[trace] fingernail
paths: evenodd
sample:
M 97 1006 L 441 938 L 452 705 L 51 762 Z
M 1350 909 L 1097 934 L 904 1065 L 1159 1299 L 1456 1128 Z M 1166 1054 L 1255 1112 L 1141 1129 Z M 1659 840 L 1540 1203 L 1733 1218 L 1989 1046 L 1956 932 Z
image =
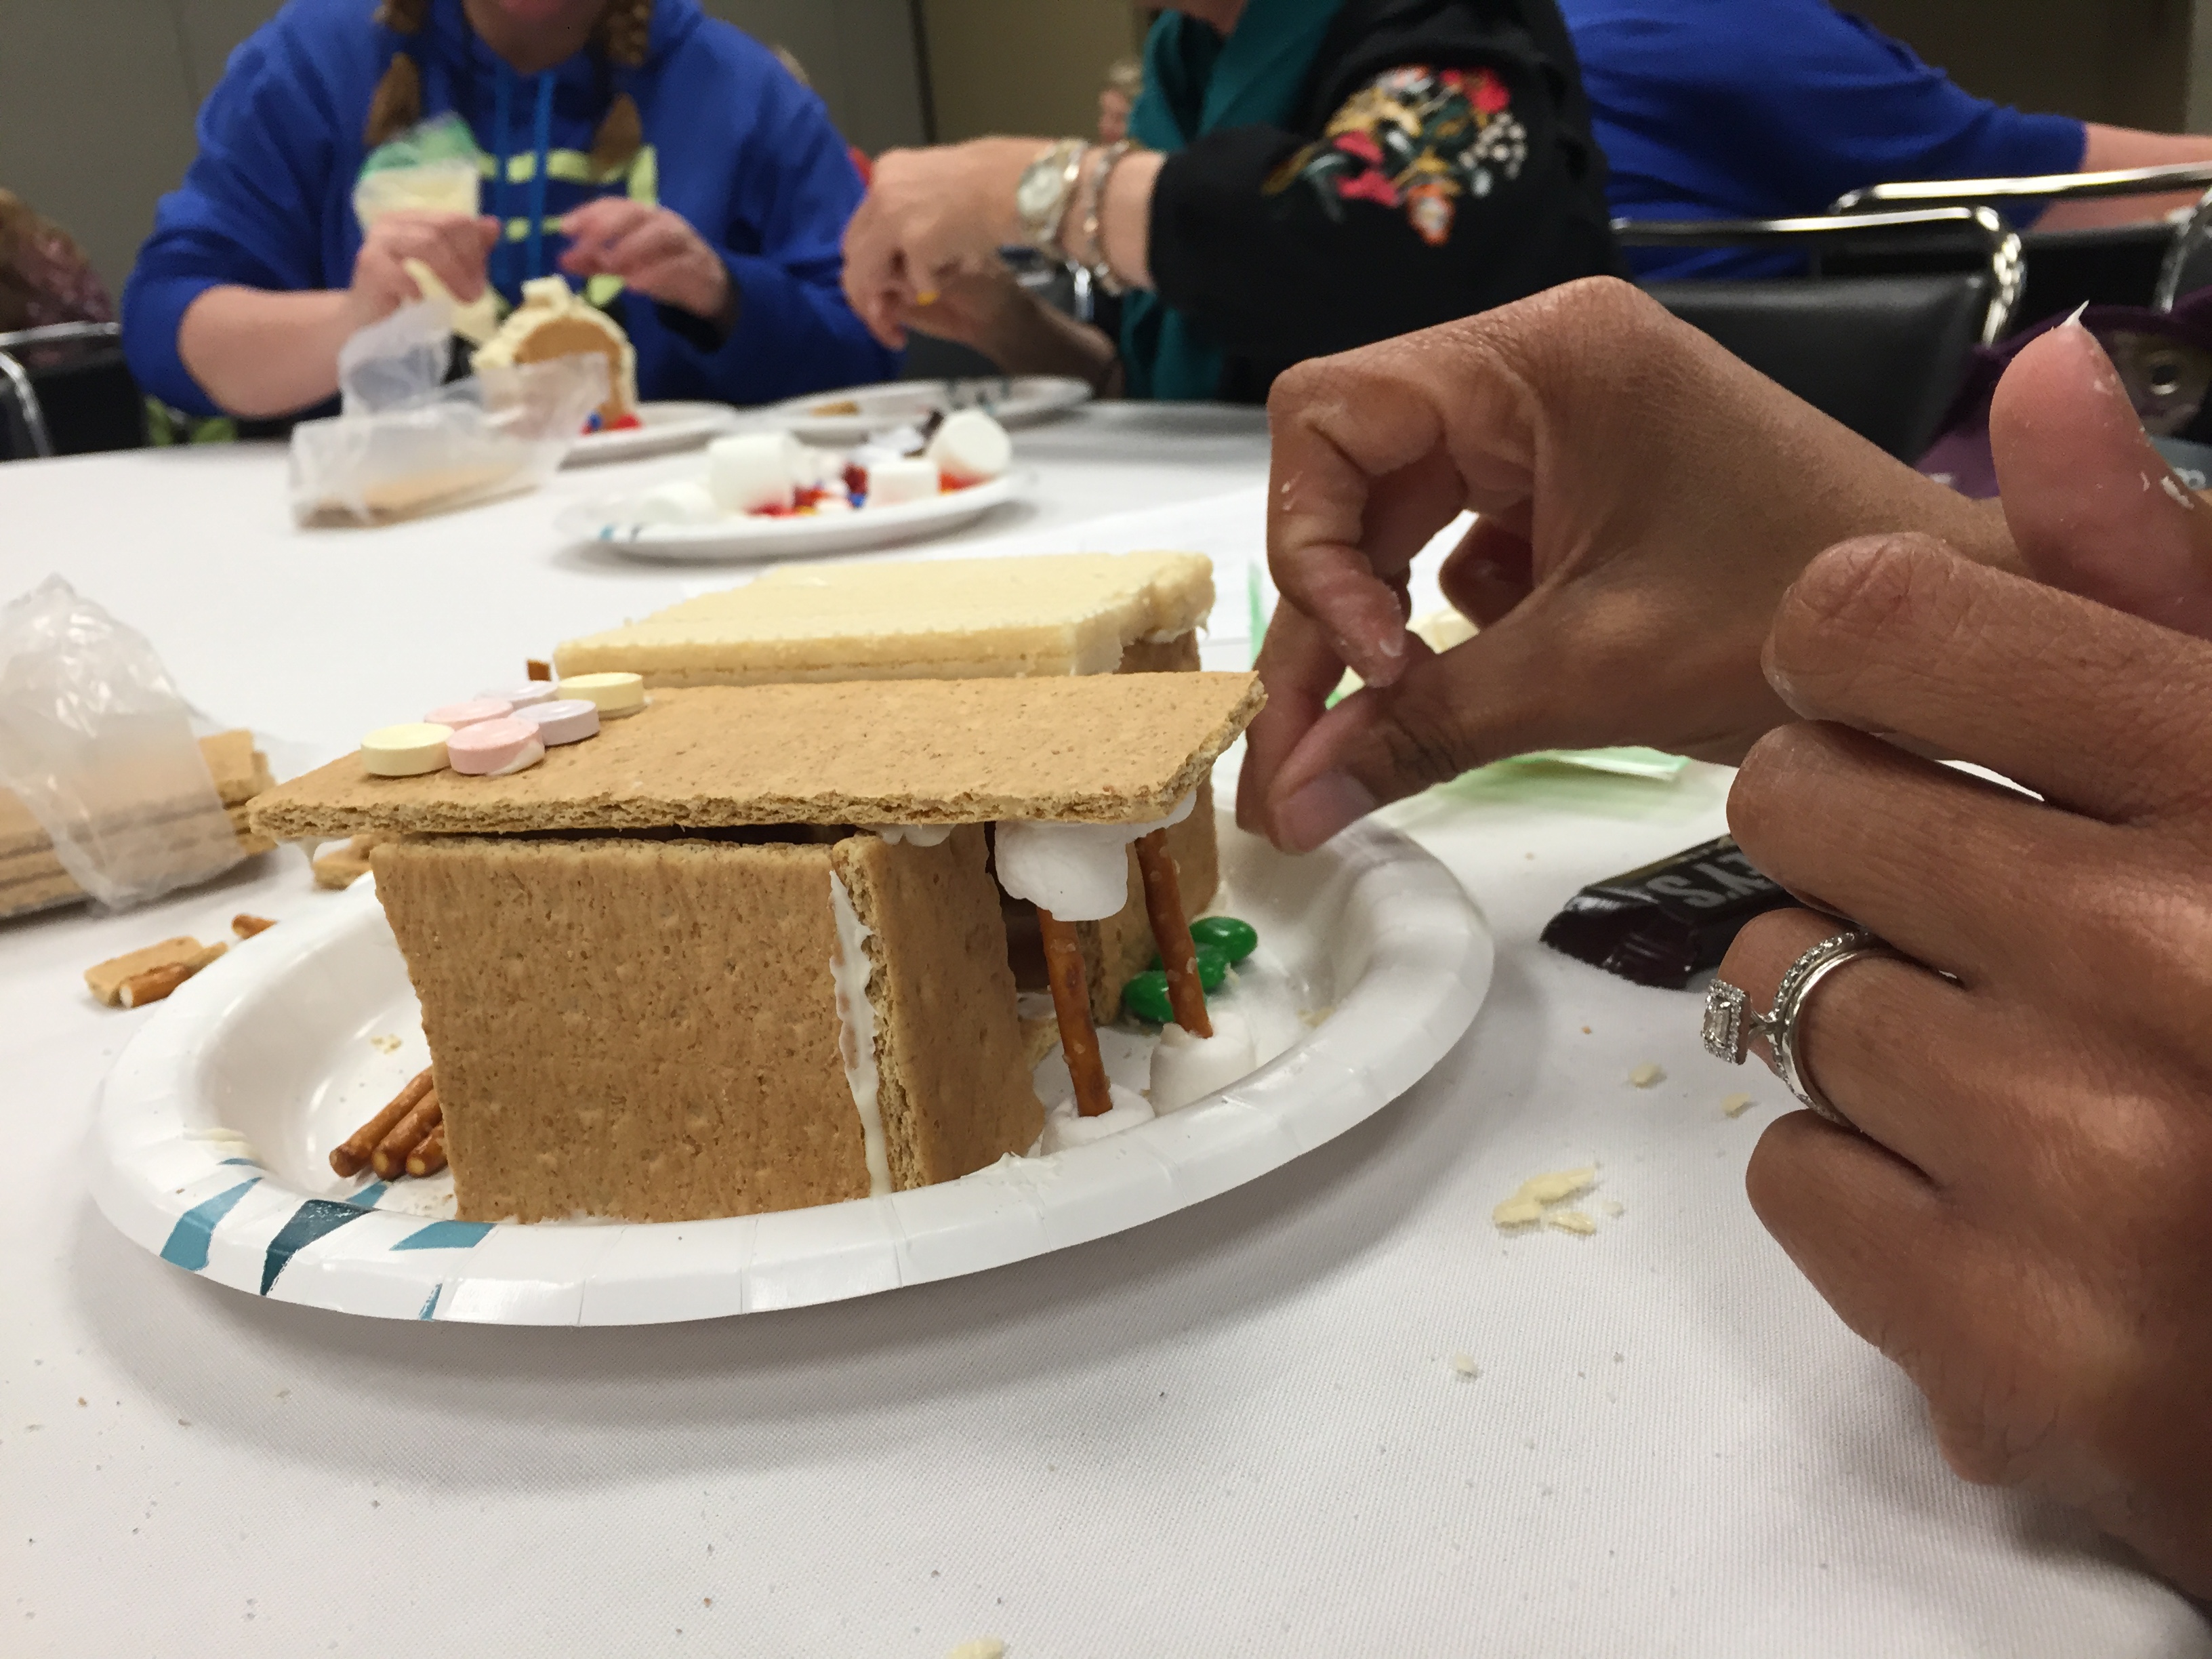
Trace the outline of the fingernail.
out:
M 1343 829 L 1374 811 L 1379 803 L 1371 791 L 1347 773 L 1334 771 L 1323 774 L 1299 788 L 1279 806 L 1274 814 L 1278 843 L 1292 851 L 1307 852 L 1322 844 Z

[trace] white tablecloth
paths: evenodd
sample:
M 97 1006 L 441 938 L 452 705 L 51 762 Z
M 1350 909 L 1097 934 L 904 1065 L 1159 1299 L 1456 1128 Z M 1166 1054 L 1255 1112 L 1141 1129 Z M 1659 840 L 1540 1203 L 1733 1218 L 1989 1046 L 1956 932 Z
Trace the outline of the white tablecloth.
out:
M 8 1521 L 0 1652 L 30 1655 L 647 1655 L 933 1656 L 994 1634 L 1019 1659 L 1139 1655 L 2174 1656 L 2212 1653 L 2197 1615 L 2063 1511 L 1960 1485 L 1940 1463 L 1914 1393 L 1820 1305 L 1748 1212 L 1741 1173 L 1780 1087 L 1702 1056 L 1692 998 L 1631 988 L 1541 949 L 1540 926 L 1581 884 L 1718 832 L 1728 775 L 1698 767 L 1673 787 L 1559 773 L 1468 787 L 1393 814 L 1461 876 L 1498 933 L 1498 980 L 1477 1027 L 1430 1079 L 1378 1118 L 1274 1176 L 1144 1230 L 982 1276 L 799 1312 L 650 1329 L 524 1330 L 352 1320 L 241 1296 L 171 1268 L 116 1236 L 86 1197 L 85 1140 L 94 1090 L 135 1019 L 91 1004 L 77 975 L 93 960 L 177 931 L 219 937 L 235 910 L 298 915 L 322 902 L 292 852 L 145 913 L 0 925 L 0 1062 L 12 1200 L 0 1216 L 0 1500 Z M 277 451 L 179 451 L 0 467 L 0 599 L 56 569 L 149 635 L 195 702 L 317 759 L 402 711 L 510 678 L 559 637 L 652 609 L 714 576 L 560 551 L 547 528 L 555 505 L 687 462 L 565 475 L 546 494 L 406 527 L 300 534 L 285 520 Z M 1265 429 L 1247 413 L 1103 410 L 1018 438 L 1045 480 L 1039 501 L 930 548 L 1198 544 L 1223 563 L 1217 655 L 1242 653 L 1243 562 L 1259 553 Z M 1528 1174 L 1595 1160 L 1620 1213 L 1591 1237 L 1498 1236 L 1488 1212 Z M 1720 1102 L 1747 1086 L 1759 1104 L 1732 1121 Z M 1668 1074 L 1650 1090 L 1626 1081 L 1647 1060 Z

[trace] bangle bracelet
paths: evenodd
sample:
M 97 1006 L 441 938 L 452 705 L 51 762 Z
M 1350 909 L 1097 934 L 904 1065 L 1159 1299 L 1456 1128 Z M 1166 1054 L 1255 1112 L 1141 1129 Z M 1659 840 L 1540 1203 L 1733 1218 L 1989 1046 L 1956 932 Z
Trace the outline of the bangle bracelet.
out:
M 1119 297 L 1126 289 L 1114 273 L 1103 246 L 1103 211 L 1107 187 L 1113 170 L 1134 147 L 1131 141 L 1124 139 L 1105 148 L 1082 193 L 1079 204 L 1082 245 L 1089 258 L 1080 261 L 1096 285 L 1110 297 Z

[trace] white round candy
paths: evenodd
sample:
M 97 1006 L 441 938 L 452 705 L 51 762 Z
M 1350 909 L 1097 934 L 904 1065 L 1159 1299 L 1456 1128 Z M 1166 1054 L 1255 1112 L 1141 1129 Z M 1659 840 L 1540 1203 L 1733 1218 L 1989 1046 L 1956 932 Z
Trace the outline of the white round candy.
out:
M 949 414 L 930 441 L 924 454 L 936 464 L 945 480 L 957 485 L 968 485 L 998 477 L 1006 471 L 1012 459 L 1012 443 L 1005 429 L 988 412 L 970 409 Z
M 771 508 L 787 509 L 793 504 L 795 490 L 806 467 L 802 444 L 789 433 L 744 433 L 716 440 L 708 446 L 706 487 L 720 507 L 726 513 L 752 513 Z

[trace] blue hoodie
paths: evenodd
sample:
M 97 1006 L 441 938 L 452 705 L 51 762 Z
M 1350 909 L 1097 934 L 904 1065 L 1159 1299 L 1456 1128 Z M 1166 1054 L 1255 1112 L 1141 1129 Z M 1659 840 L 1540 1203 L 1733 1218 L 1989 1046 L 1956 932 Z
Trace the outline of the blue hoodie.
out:
M 611 307 L 633 338 L 641 397 L 756 403 L 890 376 L 898 360 L 873 341 L 847 305 L 841 289 L 842 238 L 863 187 L 823 106 L 757 43 L 731 26 L 703 17 L 694 0 L 656 0 L 646 62 L 633 70 L 581 52 L 538 77 L 519 76 L 474 35 L 457 0 L 434 0 L 423 30 L 407 42 L 422 68 L 423 116 L 454 112 L 467 121 L 486 157 L 507 157 L 506 185 L 487 174 L 482 204 L 507 225 L 490 275 L 511 302 L 526 276 L 552 271 L 566 243 L 553 222 L 586 200 L 624 193 L 680 213 L 726 261 L 739 300 L 736 323 L 725 340 L 696 319 L 625 290 Z M 178 329 L 187 306 L 210 286 L 235 285 L 286 291 L 347 288 L 362 236 L 350 200 L 366 153 L 362 134 L 372 94 L 404 38 L 373 21 L 374 0 L 293 0 L 236 51 L 198 118 L 198 154 L 179 190 L 164 198 L 123 296 L 124 338 L 131 369 L 148 392 L 190 414 L 218 412 L 178 357 Z M 641 113 L 645 147 L 621 178 L 594 182 L 586 161 L 599 122 L 619 90 L 629 91 Z

